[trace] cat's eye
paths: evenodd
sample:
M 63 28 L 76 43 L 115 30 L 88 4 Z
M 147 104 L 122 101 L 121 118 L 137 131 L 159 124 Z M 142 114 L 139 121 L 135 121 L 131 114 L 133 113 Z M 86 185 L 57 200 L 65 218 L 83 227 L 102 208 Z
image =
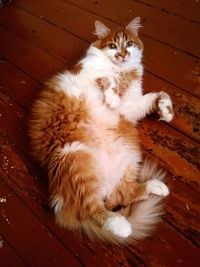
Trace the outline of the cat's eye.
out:
M 134 45 L 134 42 L 132 41 L 128 41 L 126 45 L 126 47 L 130 47 Z
M 117 49 L 117 48 L 116 44 L 112 43 L 109 43 L 108 46 L 110 49 Z

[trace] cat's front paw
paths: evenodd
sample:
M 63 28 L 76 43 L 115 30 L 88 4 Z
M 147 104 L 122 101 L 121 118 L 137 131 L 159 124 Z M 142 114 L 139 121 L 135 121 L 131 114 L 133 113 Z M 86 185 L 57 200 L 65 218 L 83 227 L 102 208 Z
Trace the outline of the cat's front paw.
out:
M 103 229 L 107 230 L 111 232 L 115 235 L 120 237 L 125 238 L 131 235 L 132 231 L 132 229 L 131 224 L 127 221 L 125 217 L 121 215 L 115 215 L 117 216 L 113 216 L 109 218 L 108 218 L 103 227 Z
M 109 108 L 114 108 L 118 106 L 120 102 L 120 97 L 115 93 L 114 92 L 112 89 L 108 89 L 104 91 L 105 100 L 108 105 L 111 107 Z
M 167 196 L 169 194 L 169 190 L 167 186 L 161 181 L 156 179 L 154 179 L 147 181 L 146 188 L 146 189 L 149 194 L 153 194 L 161 196 Z
M 170 97 L 167 93 L 163 92 L 160 92 L 158 96 L 157 105 L 158 109 L 158 113 L 160 117 L 160 120 L 167 121 L 165 122 L 169 122 L 173 119 L 174 115 L 172 102 Z

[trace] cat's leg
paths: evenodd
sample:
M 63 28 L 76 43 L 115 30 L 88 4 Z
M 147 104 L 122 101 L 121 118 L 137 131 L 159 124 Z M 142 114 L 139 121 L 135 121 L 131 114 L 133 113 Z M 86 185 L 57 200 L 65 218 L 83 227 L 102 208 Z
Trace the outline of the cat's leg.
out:
M 49 181 L 51 194 L 52 206 L 55 212 L 57 221 L 60 225 L 73 229 L 76 222 L 77 226 L 79 222 L 84 222 L 84 220 L 90 220 L 101 228 L 111 232 L 115 235 L 124 238 L 128 236 L 132 233 L 132 228 L 130 224 L 123 215 L 117 214 L 106 209 L 103 201 L 98 196 L 98 183 L 99 179 L 98 174 L 96 174 L 93 167 L 94 165 L 93 159 L 85 145 L 78 142 L 74 142 L 67 145 L 63 150 L 52 157 L 49 168 Z
M 115 108 L 119 105 L 120 101 L 120 99 L 119 95 L 115 92 L 116 90 L 113 86 L 113 88 L 111 87 L 104 91 L 105 100 L 109 107 L 111 108 Z
M 160 120 L 167 121 L 165 122 L 169 122 L 173 119 L 174 115 L 172 102 L 170 97 L 167 93 L 163 92 L 159 92 L 156 104 L 156 110 L 158 113 L 160 117 Z
M 128 170 L 121 183 L 111 194 L 110 196 L 106 197 L 105 201 L 105 205 L 107 209 L 111 210 L 117 206 L 121 205 L 122 206 L 126 206 L 134 202 L 140 201 L 143 200 L 148 199 L 150 194 L 153 194 L 161 196 L 167 196 L 169 193 L 168 187 L 161 181 L 156 179 L 152 179 L 147 181 L 143 183 L 138 182 L 136 178 L 138 177 L 134 177 L 134 171 L 132 171 Z
M 104 95 L 104 99 L 107 105 L 111 108 L 115 108 L 119 105 L 120 101 L 120 98 L 118 94 L 118 90 L 115 87 L 115 83 L 113 79 L 111 78 L 105 77 L 101 77 L 96 79 L 96 83 L 101 90 L 103 91 Z
M 91 217 L 95 223 L 97 223 L 101 228 L 111 232 L 112 233 L 117 236 L 124 238 L 129 236 L 132 232 L 132 227 L 125 217 L 119 214 L 112 212 L 105 208 L 105 206 L 103 202 L 101 205 L 97 205 L 96 208 L 92 211 L 91 216 Z M 95 205 L 95 202 L 93 202 L 93 205 Z
M 161 120 L 168 122 L 172 120 L 174 115 L 173 110 L 172 102 L 170 97 L 167 93 L 163 92 L 158 92 L 160 93 L 150 93 L 140 96 L 135 97 L 135 99 L 131 99 L 129 100 L 120 107 L 120 113 L 124 115 L 127 119 L 131 120 L 136 121 L 140 120 L 144 118 L 149 114 L 153 112 L 157 112 L 159 115 Z

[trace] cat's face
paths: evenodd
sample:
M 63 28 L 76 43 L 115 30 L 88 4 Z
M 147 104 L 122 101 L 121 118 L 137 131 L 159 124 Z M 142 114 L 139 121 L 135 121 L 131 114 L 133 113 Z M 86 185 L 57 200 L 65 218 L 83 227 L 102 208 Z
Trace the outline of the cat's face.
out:
M 106 56 L 115 64 L 121 66 L 126 63 L 140 60 L 142 56 L 142 52 L 143 46 L 141 41 L 138 36 L 138 30 L 140 26 L 139 19 L 138 17 L 132 21 L 123 29 L 117 31 L 113 31 L 108 28 L 102 23 L 98 21 L 95 23 L 96 29 L 96 33 L 98 36 L 99 40 L 94 43 L 95 46 L 103 51 Z

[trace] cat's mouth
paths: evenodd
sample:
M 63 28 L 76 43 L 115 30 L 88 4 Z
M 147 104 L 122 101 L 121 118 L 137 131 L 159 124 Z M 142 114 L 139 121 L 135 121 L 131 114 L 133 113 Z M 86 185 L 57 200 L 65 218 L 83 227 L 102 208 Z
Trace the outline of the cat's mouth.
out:
M 114 63 L 118 65 L 122 65 L 128 62 L 130 59 L 129 57 L 125 57 L 125 58 L 115 60 L 117 59 L 115 59 Z

